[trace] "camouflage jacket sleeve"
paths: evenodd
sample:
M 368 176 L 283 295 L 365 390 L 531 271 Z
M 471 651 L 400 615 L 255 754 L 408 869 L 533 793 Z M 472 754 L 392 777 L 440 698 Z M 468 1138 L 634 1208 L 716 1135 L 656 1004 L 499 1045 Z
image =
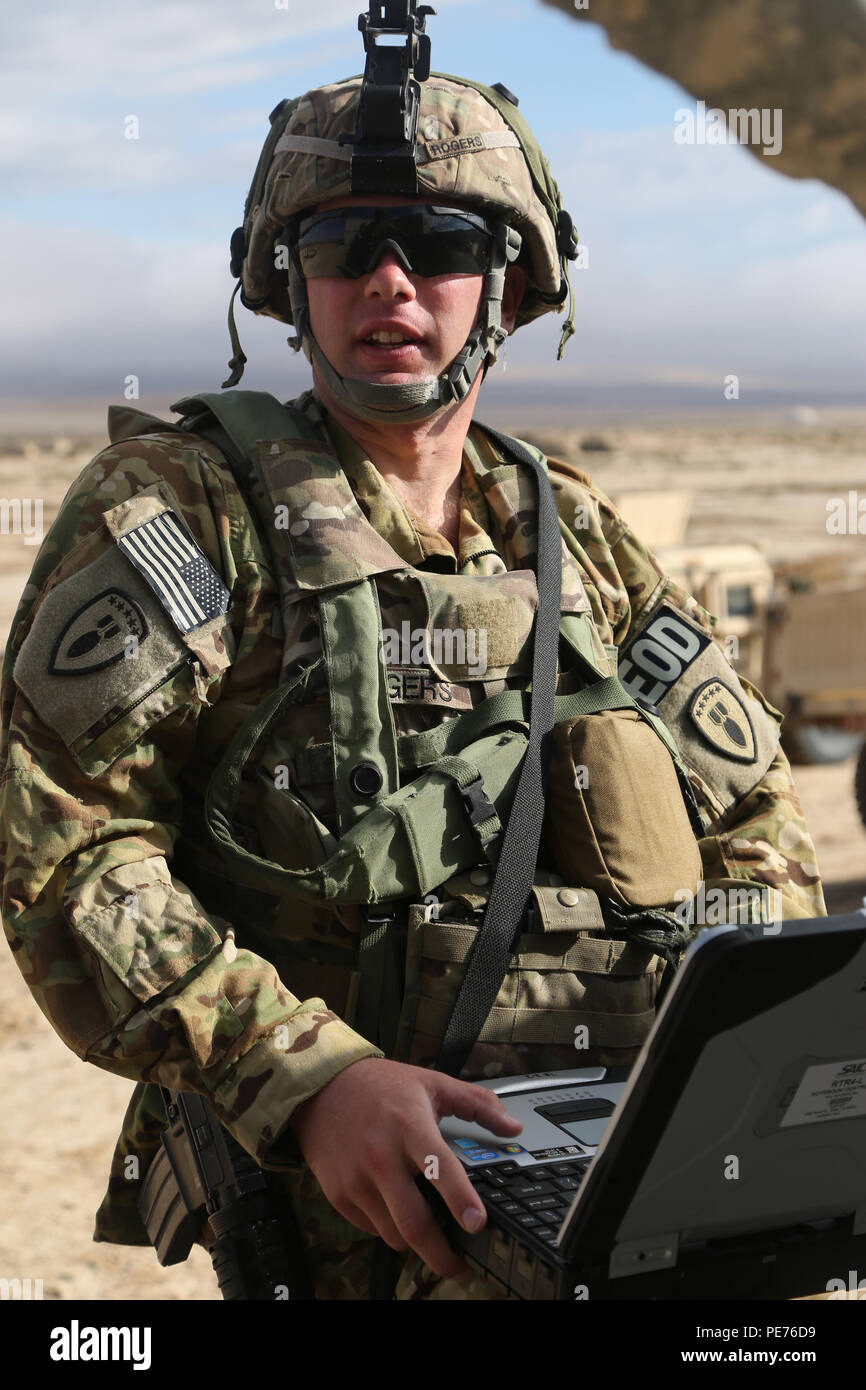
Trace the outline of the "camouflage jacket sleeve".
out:
M 264 1161 L 295 1107 L 357 1059 L 383 1055 L 315 998 L 302 1001 L 291 993 L 268 960 L 235 945 L 228 923 L 209 914 L 169 867 L 183 812 L 178 776 L 195 753 L 199 715 L 219 701 L 237 655 L 254 653 L 272 618 L 274 583 L 230 472 L 201 451 L 196 436 L 163 436 L 122 442 L 98 455 L 73 485 L 43 545 L 16 614 L 4 662 L 0 762 L 0 845 L 3 923 L 15 958 L 37 1002 L 65 1043 L 81 1058 L 120 1075 L 205 1093 L 228 1128 L 251 1154 Z M 224 587 L 232 592 L 232 609 L 183 634 L 116 539 L 130 519 L 164 518 L 169 505 L 213 573 L 204 575 L 201 603 Z M 250 703 L 268 693 L 265 687 L 242 692 Z
M 602 641 L 618 648 L 618 674 L 631 692 L 653 703 L 677 742 L 700 809 L 704 835 L 699 841 L 705 879 L 706 924 L 750 918 L 743 889 L 755 889 L 751 900 L 777 919 L 826 915 L 814 845 L 807 828 L 787 758 L 778 741 L 782 717 L 749 682 L 739 676 L 712 634 L 716 619 L 665 574 L 652 552 L 638 539 L 603 493 L 580 470 L 551 460 L 551 474 L 559 493 L 560 515 L 575 527 L 565 540 L 585 570 L 587 590 Z M 730 727 L 733 739 L 722 737 L 714 720 L 720 711 L 724 727 Z

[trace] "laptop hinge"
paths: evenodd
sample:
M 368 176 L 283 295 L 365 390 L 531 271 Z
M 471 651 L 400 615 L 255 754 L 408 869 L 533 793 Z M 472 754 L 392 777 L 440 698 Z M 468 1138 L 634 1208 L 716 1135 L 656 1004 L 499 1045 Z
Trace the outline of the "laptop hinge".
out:
M 679 1239 L 678 1233 L 671 1233 L 635 1240 L 622 1242 L 616 1245 L 611 1254 L 608 1273 L 611 1279 L 635 1275 L 675 1267 L 677 1262 Z

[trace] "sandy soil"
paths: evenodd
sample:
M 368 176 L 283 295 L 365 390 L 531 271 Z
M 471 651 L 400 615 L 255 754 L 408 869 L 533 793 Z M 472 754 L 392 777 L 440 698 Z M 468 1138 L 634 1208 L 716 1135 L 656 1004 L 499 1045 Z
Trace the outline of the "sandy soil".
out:
M 81 1063 L 63 1046 L 33 1002 L 8 950 L 0 947 L 0 1061 L 4 1080 L 0 1143 L 0 1277 L 42 1279 L 45 1299 L 213 1299 L 219 1295 L 207 1256 L 196 1248 L 187 1264 L 162 1270 L 151 1250 L 92 1244 L 93 1215 L 103 1195 L 112 1150 L 132 1084 Z M 689 539 L 697 543 L 761 538 L 775 555 L 791 554 L 792 548 L 819 549 L 827 498 L 863 484 L 861 436 L 851 431 L 724 436 L 692 428 L 678 431 L 628 430 L 605 432 L 611 451 L 581 455 L 574 436 L 549 441 L 552 452 L 572 452 L 609 494 L 644 487 L 701 487 Z M 853 761 L 831 767 L 798 767 L 796 777 L 818 851 L 830 912 L 860 907 L 866 894 L 866 833 L 859 821 L 853 797 Z M 0 456 L 0 495 L 43 498 L 46 529 L 68 485 L 102 442 L 62 440 L 51 442 L 9 441 Z M 20 536 L 0 534 L 0 637 L 4 638 L 37 550 Z

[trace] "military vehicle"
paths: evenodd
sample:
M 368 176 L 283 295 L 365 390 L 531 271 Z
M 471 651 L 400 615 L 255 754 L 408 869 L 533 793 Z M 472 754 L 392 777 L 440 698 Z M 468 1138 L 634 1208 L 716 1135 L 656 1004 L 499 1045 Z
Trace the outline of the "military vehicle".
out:
M 855 788 L 861 819 L 866 822 L 866 564 L 853 564 L 850 552 L 820 554 L 804 559 L 772 564 L 758 546 L 743 543 L 693 546 L 684 544 L 690 498 L 687 492 L 629 492 L 611 498 L 641 538 L 651 545 L 664 570 L 718 619 L 715 636 L 739 675 L 753 682 L 784 715 L 783 743 L 792 761 L 817 763 L 841 761 L 860 751 L 855 773 Z

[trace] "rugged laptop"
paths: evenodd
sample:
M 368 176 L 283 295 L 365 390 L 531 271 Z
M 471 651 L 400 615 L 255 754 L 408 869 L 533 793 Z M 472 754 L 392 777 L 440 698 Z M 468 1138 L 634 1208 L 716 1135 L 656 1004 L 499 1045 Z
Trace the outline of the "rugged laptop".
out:
M 489 1223 L 473 1237 L 451 1223 L 451 1236 L 468 1260 L 500 1282 L 514 1298 L 789 1298 L 824 1291 L 830 1279 L 866 1270 L 866 911 L 836 917 L 709 929 L 692 943 L 629 1077 L 597 1067 L 480 1082 L 497 1093 L 525 1129 L 511 1142 L 474 1125 L 449 1117 L 440 1127 L 486 1205 Z

